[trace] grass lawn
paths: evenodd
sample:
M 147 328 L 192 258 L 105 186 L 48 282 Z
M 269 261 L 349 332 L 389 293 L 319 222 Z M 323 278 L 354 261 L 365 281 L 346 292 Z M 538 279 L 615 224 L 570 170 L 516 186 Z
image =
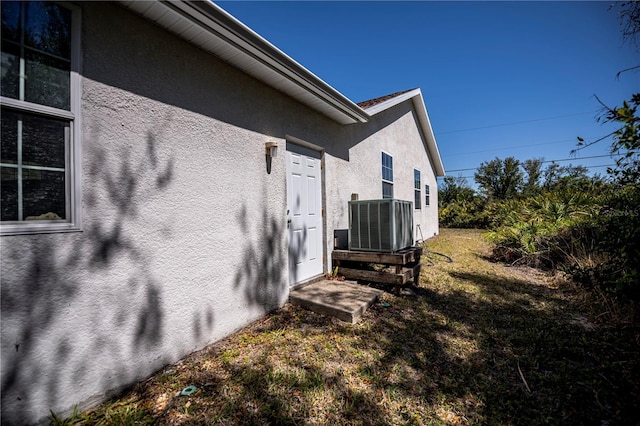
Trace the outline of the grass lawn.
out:
M 478 231 L 443 229 L 441 235 L 428 241 L 419 285 L 400 295 L 385 293 L 381 299 L 391 306 L 374 305 L 358 324 L 352 325 L 289 305 L 231 336 L 164 369 L 112 401 L 66 421 L 81 424 L 333 424 L 337 425 L 410 424 L 591 424 L 604 425 L 640 423 L 640 364 L 638 328 L 629 323 L 611 320 L 607 307 L 595 304 L 571 286 L 527 268 L 508 267 L 488 261 L 489 248 Z M 191 396 L 177 395 L 187 385 L 198 386 Z

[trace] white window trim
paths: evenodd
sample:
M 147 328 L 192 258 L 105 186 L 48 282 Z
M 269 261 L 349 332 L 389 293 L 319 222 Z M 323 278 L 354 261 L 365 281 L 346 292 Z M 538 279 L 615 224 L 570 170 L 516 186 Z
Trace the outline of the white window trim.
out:
M 425 184 L 425 207 L 429 207 L 431 205 L 430 200 L 430 186 L 429 184 Z
M 382 167 L 382 154 L 385 154 L 389 156 L 392 160 L 393 162 L 393 155 L 383 150 L 381 150 L 381 157 L 380 155 L 381 161 L 380 165 L 381 179 L 382 183 L 386 183 L 391 185 L 392 189 L 392 195 L 391 199 L 393 199 L 395 194 L 393 194 L 394 190 L 394 182 L 392 178 L 392 180 L 388 180 L 383 178 Z M 393 174 L 394 169 L 393 168 L 393 163 L 391 169 Z M 384 194 L 382 191 L 381 197 L 384 198 Z
M 422 210 L 422 192 L 421 188 L 422 184 L 422 173 L 420 169 L 414 167 L 414 173 L 413 178 L 414 186 L 413 184 L 414 190 L 414 210 Z M 418 186 L 416 189 L 415 180 L 415 174 L 416 170 L 419 173 L 420 177 L 420 181 Z M 417 191 L 419 195 L 417 199 L 420 200 L 420 206 L 418 207 L 415 202 L 416 199 L 415 194 Z
M 60 5 L 72 11 L 71 46 L 70 95 L 70 111 L 5 97 L 0 97 L 0 105 L 22 112 L 69 120 L 69 149 L 67 153 L 68 157 L 65 167 L 68 167 L 67 199 L 68 216 L 65 221 L 28 221 L 0 222 L 0 235 L 12 235 L 67 232 L 77 232 L 82 230 L 81 147 L 81 39 L 81 15 L 79 7 L 65 4 Z

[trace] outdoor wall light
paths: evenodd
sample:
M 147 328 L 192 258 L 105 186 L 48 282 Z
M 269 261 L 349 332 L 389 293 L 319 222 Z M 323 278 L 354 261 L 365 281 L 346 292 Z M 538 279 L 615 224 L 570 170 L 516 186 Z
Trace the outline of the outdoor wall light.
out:
M 267 173 L 270 174 L 271 170 L 272 158 L 275 157 L 277 153 L 278 143 L 274 141 L 269 141 L 265 143 L 265 155 L 266 159 Z
M 277 154 L 278 143 L 274 141 L 270 141 L 265 143 L 265 152 L 268 157 L 275 157 Z

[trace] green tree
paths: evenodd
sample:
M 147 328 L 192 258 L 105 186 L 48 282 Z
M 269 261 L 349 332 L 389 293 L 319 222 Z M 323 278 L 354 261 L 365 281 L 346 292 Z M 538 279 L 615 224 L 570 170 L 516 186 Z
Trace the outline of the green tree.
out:
M 517 197 L 521 190 L 524 180 L 524 175 L 520 168 L 520 161 L 512 157 L 508 157 L 503 160 L 497 157 L 489 162 L 483 162 L 476 171 L 474 178 L 482 193 L 490 199 L 494 199 L 503 200 Z
M 444 227 L 455 228 L 486 228 L 487 224 L 487 218 L 484 212 L 486 203 L 484 198 L 479 196 L 470 186 L 466 178 L 460 177 L 446 176 L 439 188 L 439 200 L 440 204 L 439 215 L 440 224 Z
M 621 126 L 613 132 L 613 141 L 611 145 L 610 151 L 612 155 L 621 155 L 616 161 L 616 167 L 608 170 L 620 184 L 635 183 L 640 185 L 640 117 L 638 114 L 638 106 L 640 106 L 640 93 L 633 94 L 630 101 L 624 101 L 621 107 L 607 108 L 606 106 L 604 115 L 601 117 L 602 121 L 616 123 Z
M 571 164 L 564 166 L 559 165 L 558 163 L 552 162 L 543 172 L 544 179 L 542 187 L 545 191 L 579 191 L 587 189 L 596 182 L 602 181 L 598 176 L 592 178 L 588 174 L 588 169 L 583 166 L 574 166 Z
M 522 166 L 526 174 L 526 177 L 524 182 L 522 191 L 524 196 L 533 196 L 537 194 L 541 191 L 541 180 L 543 173 L 542 167 L 543 159 L 539 158 L 540 159 L 529 159 L 523 162 Z
M 470 201 L 476 196 L 475 192 L 469 185 L 468 181 L 461 176 L 456 177 L 450 176 L 445 176 L 441 185 L 439 185 L 439 192 L 438 197 L 439 201 L 442 206 L 455 202 Z
M 578 136 L 579 142 L 575 152 L 602 141 L 611 138 L 610 153 L 617 156 L 616 167 L 607 170 L 614 179 L 613 189 L 603 194 L 601 212 L 595 219 L 590 229 L 592 236 L 589 240 L 594 243 L 589 258 L 602 259 L 593 266 L 576 264 L 568 270 L 575 280 L 589 286 L 597 286 L 619 296 L 624 296 L 632 300 L 640 301 L 640 227 L 640 153 L 640 118 L 637 113 L 640 102 L 640 93 L 635 93 L 619 107 L 609 107 L 596 96 L 597 101 L 603 106 L 603 112 L 597 121 L 616 125 L 614 131 L 596 140 L 588 142 Z M 611 8 L 618 8 L 621 21 L 623 40 L 633 42 L 638 49 L 638 38 L 640 34 L 640 2 L 620 2 L 612 4 Z M 639 71 L 640 65 L 619 71 L 618 78 L 622 73 Z M 636 305 L 636 310 L 640 309 L 640 305 Z

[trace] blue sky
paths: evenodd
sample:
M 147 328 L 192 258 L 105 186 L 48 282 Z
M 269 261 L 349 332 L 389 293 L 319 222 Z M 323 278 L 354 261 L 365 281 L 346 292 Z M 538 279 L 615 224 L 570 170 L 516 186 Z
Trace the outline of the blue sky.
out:
M 456 171 L 475 167 L 496 157 L 513 156 L 521 160 L 542 157 L 546 160 L 568 159 L 579 135 L 589 141 L 607 134 L 612 129 L 596 122 L 600 108 L 594 94 L 611 106 L 619 105 L 633 93 L 640 91 L 640 72 L 626 72 L 616 79 L 616 72 L 640 64 L 640 54 L 630 43 L 623 43 L 616 11 L 608 11 L 610 2 L 353 2 L 332 1 L 322 2 L 283 1 L 284 2 L 215 2 L 355 103 L 406 89 L 421 88 L 446 170 L 451 175 L 473 176 L 474 170 Z M 583 158 L 608 154 L 609 143 L 604 141 L 581 152 L 567 164 L 591 166 L 612 164 L 611 158 Z M 604 173 L 606 168 L 591 167 L 589 171 Z

